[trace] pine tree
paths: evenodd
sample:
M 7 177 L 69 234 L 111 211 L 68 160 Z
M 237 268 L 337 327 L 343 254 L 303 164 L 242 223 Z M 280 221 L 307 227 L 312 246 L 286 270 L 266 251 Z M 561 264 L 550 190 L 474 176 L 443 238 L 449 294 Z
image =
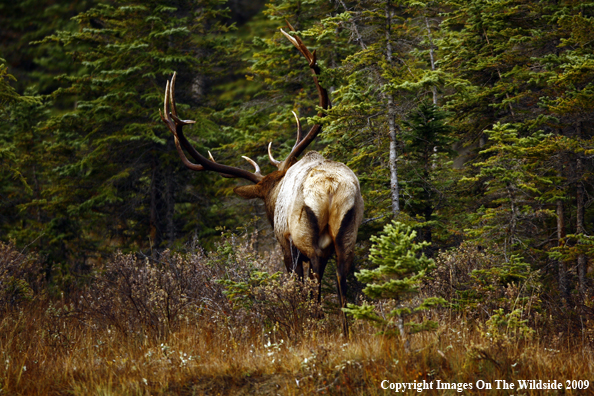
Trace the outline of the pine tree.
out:
M 364 269 L 355 274 L 358 280 L 368 285 L 362 290 L 369 298 L 394 301 L 395 307 L 385 315 L 381 316 L 375 312 L 374 306 L 367 304 L 359 306 L 348 304 L 344 311 L 357 319 L 367 320 L 384 329 L 383 334 L 389 334 L 395 327 L 402 338 L 407 350 L 408 344 L 407 332 L 404 326 L 409 327 L 411 333 L 433 329 L 437 324 L 432 321 L 408 322 L 404 324 L 404 319 L 411 319 L 423 312 L 439 304 L 445 304 L 445 299 L 434 297 L 425 298 L 418 303 L 413 303 L 412 298 L 418 294 L 420 284 L 434 266 L 433 260 L 428 258 L 420 251 L 430 243 L 426 242 L 415 243 L 416 233 L 411 227 L 399 222 L 394 221 L 384 227 L 383 233 L 379 236 L 372 236 L 370 240 L 374 243 L 370 249 L 369 260 L 378 267 L 374 269 Z
M 468 235 L 487 243 L 506 241 L 506 250 L 530 258 L 536 267 L 557 268 L 556 274 L 561 293 L 568 298 L 571 287 L 566 271 L 569 264 L 559 261 L 555 266 L 544 265 L 549 249 L 564 245 L 567 233 L 587 234 L 587 206 L 585 198 L 592 185 L 588 175 L 592 165 L 585 154 L 592 146 L 591 113 L 591 68 L 589 57 L 591 46 L 591 8 L 584 2 L 565 2 L 516 0 L 501 2 L 474 0 L 453 6 L 444 21 L 444 38 L 437 43 L 443 54 L 441 64 L 444 70 L 452 75 L 452 92 L 447 101 L 447 108 L 453 112 L 454 126 L 461 141 L 475 148 L 474 152 L 466 155 L 465 173 L 475 184 L 462 184 L 470 188 L 460 193 L 473 198 L 465 202 L 463 195 L 458 198 L 473 225 L 461 226 L 474 230 Z M 587 257 L 580 255 L 577 259 L 581 289 L 586 286 Z M 494 186 L 502 186 L 503 180 L 509 183 L 507 192 L 494 193 Z M 503 138 L 503 128 L 515 135 Z M 524 145 L 532 139 L 531 147 Z M 568 222 L 575 217 L 575 223 Z
M 444 227 L 443 220 L 438 218 L 448 213 L 447 208 L 452 187 L 456 178 L 453 172 L 451 159 L 455 153 L 451 148 L 454 141 L 452 128 L 447 123 L 447 113 L 429 101 L 421 102 L 417 109 L 413 110 L 403 122 L 404 127 L 402 133 L 403 145 L 402 154 L 403 160 L 401 165 L 403 178 L 402 185 L 406 194 L 403 207 L 414 217 L 423 223 L 422 240 L 432 243 L 433 233 L 435 227 L 442 231 Z M 441 210 L 443 215 L 435 216 Z
M 76 109 L 51 118 L 44 127 L 52 139 L 46 142 L 46 154 L 43 158 L 51 182 L 43 192 L 46 198 L 44 209 L 53 214 L 44 232 L 52 234 L 50 261 L 73 263 L 78 267 L 84 266 L 87 256 L 100 254 L 115 247 L 131 249 L 161 248 L 171 244 L 185 231 L 207 222 L 195 213 L 197 200 L 205 199 L 202 193 L 205 175 L 188 172 L 179 161 L 170 133 L 160 120 L 158 110 L 162 108 L 165 80 L 176 70 L 179 80 L 176 96 L 183 113 L 199 121 L 196 128 L 203 144 L 212 144 L 219 128 L 208 119 L 209 106 L 208 85 L 211 78 L 233 64 L 233 52 L 224 33 L 230 29 L 217 19 L 225 13 L 219 0 L 165 2 L 161 1 L 142 2 L 122 0 L 110 5 L 100 5 L 76 16 L 81 29 L 76 32 L 60 32 L 45 39 L 43 43 L 57 41 L 69 49 L 73 60 L 85 68 L 80 75 L 63 75 L 59 77 L 69 86 L 53 94 L 76 96 Z

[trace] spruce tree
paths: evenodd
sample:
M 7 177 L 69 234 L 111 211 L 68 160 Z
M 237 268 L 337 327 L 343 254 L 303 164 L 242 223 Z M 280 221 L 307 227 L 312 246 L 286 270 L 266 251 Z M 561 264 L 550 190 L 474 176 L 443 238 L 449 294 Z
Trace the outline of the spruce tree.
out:
M 437 87 L 443 82 L 435 64 L 433 41 L 438 33 L 437 6 L 433 3 L 426 5 L 415 2 L 370 1 L 360 2 L 342 1 L 331 7 L 325 2 L 308 3 L 308 7 L 299 2 L 281 1 L 268 8 L 267 14 L 282 27 L 285 18 L 299 30 L 300 37 L 315 39 L 319 52 L 318 58 L 323 65 L 322 84 L 330 89 L 332 104 L 325 117 L 318 121 L 324 124 L 317 146 L 323 148 L 324 155 L 347 164 L 360 178 L 368 217 L 391 217 L 405 207 L 399 203 L 408 192 L 397 191 L 402 187 L 397 175 L 402 153 L 402 124 L 408 113 L 427 97 L 437 95 Z M 279 99 L 299 85 L 294 84 L 293 75 L 301 79 L 310 78 L 304 73 L 290 70 L 292 62 L 286 63 L 284 55 L 266 41 L 267 48 L 254 54 L 257 60 L 253 67 L 255 72 L 279 88 L 274 91 L 278 101 L 270 107 L 278 111 L 270 115 L 277 117 L 273 123 L 287 129 L 292 127 L 289 109 L 293 102 L 297 112 L 309 108 L 309 115 L 315 111 L 305 100 L 312 97 L 316 92 L 296 93 L 280 111 Z M 287 143 L 282 148 L 288 151 L 291 146 Z
M 165 81 L 176 70 L 178 74 L 177 96 L 179 107 L 187 117 L 199 120 L 194 130 L 201 138 L 200 144 L 215 144 L 218 126 L 209 121 L 209 85 L 212 78 L 233 65 L 233 50 L 224 34 L 230 30 L 218 18 L 225 13 L 219 0 L 145 1 L 119 0 L 111 4 L 102 4 L 76 16 L 80 29 L 75 32 L 59 32 L 42 42 L 58 41 L 67 48 L 72 59 L 85 69 L 78 75 L 65 74 L 60 77 L 69 87 L 56 91 L 55 96 L 70 95 L 77 98 L 75 109 L 50 119 L 45 127 L 52 138 L 45 143 L 46 153 L 44 159 L 52 181 L 45 191 L 45 211 L 53 213 L 45 231 L 52 233 L 53 260 L 71 263 L 79 267 L 84 265 L 88 255 L 96 255 L 114 248 L 135 249 L 153 249 L 171 245 L 178 237 L 207 223 L 196 211 L 196 201 L 203 200 L 204 180 L 210 176 L 187 171 L 178 158 L 171 135 L 158 116 L 163 104 Z
M 413 333 L 432 329 L 436 327 L 436 323 L 429 320 L 403 322 L 416 317 L 423 312 L 439 304 L 445 304 L 445 299 L 434 297 L 413 300 L 413 297 L 418 296 L 420 284 L 434 266 L 433 260 L 426 257 L 421 250 L 430 244 L 425 241 L 419 243 L 415 242 L 416 233 L 411 227 L 399 222 L 394 221 L 384 227 L 383 233 L 379 236 L 372 236 L 370 239 L 373 244 L 370 250 L 369 260 L 378 267 L 374 269 L 363 269 L 355 275 L 359 281 L 368 284 L 363 290 L 364 294 L 373 299 L 393 301 L 394 307 L 386 314 L 381 316 L 375 311 L 375 307 L 366 303 L 360 306 L 350 304 L 343 310 L 355 318 L 369 321 L 383 329 L 382 334 L 399 333 L 408 350 L 408 340 L 405 325 L 409 328 L 408 332 Z
M 8 237 L 20 240 L 18 231 L 29 232 L 26 228 L 38 229 L 29 221 L 39 221 L 40 212 L 37 204 L 32 213 L 19 206 L 28 201 L 34 196 L 39 197 L 39 187 L 38 176 L 35 172 L 36 168 L 35 158 L 39 153 L 40 145 L 35 143 L 34 135 L 36 122 L 45 114 L 45 106 L 40 97 L 28 95 L 20 95 L 13 86 L 16 81 L 15 77 L 9 73 L 4 60 L 0 58 L 0 121 L 0 165 L 0 237 Z
M 403 176 L 402 185 L 406 194 L 403 198 L 403 206 L 410 215 L 422 223 L 422 240 L 433 243 L 434 230 L 438 230 L 437 241 L 447 239 L 448 232 L 443 232 L 445 228 L 445 217 L 449 213 L 450 197 L 456 176 L 452 169 L 452 159 L 455 154 L 451 147 L 454 141 L 453 130 L 447 122 L 447 113 L 431 102 L 427 100 L 419 104 L 417 109 L 413 110 L 403 122 L 402 138 L 403 142 L 401 167 Z
M 457 199 L 467 217 L 461 216 L 457 227 L 469 230 L 468 236 L 484 243 L 502 242 L 507 255 L 516 254 L 529 258 L 534 267 L 545 269 L 545 274 L 557 277 L 561 294 L 568 298 L 571 287 L 567 272 L 571 264 L 560 259 L 554 266 L 547 263 L 548 254 L 552 248 L 565 246 L 567 234 L 587 234 L 587 197 L 592 188 L 590 175 L 593 164 L 585 153 L 592 149 L 592 63 L 589 58 L 592 46 L 592 8 L 583 2 L 566 2 L 517 0 L 502 2 L 474 0 L 453 5 L 444 21 L 443 38 L 438 44 L 443 54 L 441 64 L 444 70 L 452 75 L 452 91 L 445 106 L 453 113 L 453 125 L 461 142 L 469 147 L 464 149 L 466 164 L 463 170 L 471 183 L 462 183 Z M 583 253 L 576 256 L 580 289 L 585 294 L 588 282 L 586 278 L 587 260 Z
M 65 55 L 64 48 L 55 42 L 48 42 L 41 45 L 33 43 L 58 30 L 71 31 L 76 30 L 76 23 L 70 18 L 93 5 L 93 1 L 82 0 L 68 1 L 26 0 L 19 2 L 3 2 L 0 6 L 0 54 L 2 67 L 0 110 L 0 208 L 0 239 L 14 239 L 19 247 L 38 248 L 44 257 L 54 236 L 49 230 L 52 215 L 44 209 L 45 200 L 44 191 L 51 181 L 47 174 L 50 170 L 44 160 L 46 145 L 52 138 L 43 125 L 51 113 L 56 114 L 73 105 L 74 99 L 70 96 L 64 96 L 62 100 L 56 101 L 47 96 L 63 84 L 56 81 L 55 76 L 63 73 L 76 74 L 80 68 Z

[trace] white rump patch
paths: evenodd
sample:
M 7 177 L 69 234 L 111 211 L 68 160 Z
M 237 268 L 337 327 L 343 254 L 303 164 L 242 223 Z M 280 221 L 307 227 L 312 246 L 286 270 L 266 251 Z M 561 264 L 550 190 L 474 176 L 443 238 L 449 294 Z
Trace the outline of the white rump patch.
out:
M 320 249 L 324 249 L 328 247 L 331 244 L 332 240 L 330 235 L 328 235 L 330 234 L 326 232 L 320 236 L 319 241 L 319 245 Z

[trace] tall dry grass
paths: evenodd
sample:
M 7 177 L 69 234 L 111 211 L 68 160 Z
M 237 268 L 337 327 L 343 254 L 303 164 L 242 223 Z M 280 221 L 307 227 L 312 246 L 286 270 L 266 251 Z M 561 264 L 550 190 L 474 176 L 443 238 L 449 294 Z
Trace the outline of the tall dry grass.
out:
M 0 292 L 13 297 L 0 320 L 0 386 L 2 395 L 143 395 L 147 394 L 270 395 L 376 395 L 395 392 L 381 388 L 391 383 L 432 383 L 434 388 L 422 391 L 431 394 L 459 394 L 457 390 L 436 390 L 437 381 L 472 384 L 474 388 L 463 393 L 543 395 L 543 390 L 497 390 L 497 379 L 517 384 L 517 380 L 594 380 L 594 356 L 589 338 L 579 335 L 555 335 L 538 328 L 528 334 L 512 330 L 522 327 L 522 322 L 485 320 L 448 309 L 436 313 L 441 325 L 439 331 L 411 336 L 411 353 L 405 353 L 398 338 L 374 336 L 377 330 L 364 323 L 353 323 L 349 340 L 341 336 L 336 308 L 328 304 L 314 307 L 308 297 L 315 288 L 285 276 L 270 277 L 262 274 L 267 262 L 241 243 L 223 243 L 217 251 L 207 254 L 200 251 L 182 256 L 166 252 L 157 258 L 119 255 L 95 273 L 85 289 L 69 297 L 49 298 L 42 292 L 43 288 L 28 286 L 33 280 L 15 267 L 35 268 L 34 261 L 18 253 L 9 245 L 0 245 L 0 267 L 13 269 L 0 273 Z M 584 390 L 563 390 L 564 394 L 593 394 L 594 383 Z M 15 296 L 6 286 L 11 278 L 22 287 Z M 489 391 L 475 389 L 478 380 L 493 384 Z

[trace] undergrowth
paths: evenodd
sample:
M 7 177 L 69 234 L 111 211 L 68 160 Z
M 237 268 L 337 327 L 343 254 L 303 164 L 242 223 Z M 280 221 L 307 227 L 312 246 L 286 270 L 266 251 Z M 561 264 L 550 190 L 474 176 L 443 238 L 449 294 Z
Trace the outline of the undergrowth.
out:
M 36 258 L 20 254 L 12 245 L 0 244 L 0 295 L 3 313 L 0 323 L 0 393 L 18 395 L 72 395 L 217 394 L 308 395 L 312 394 L 367 395 L 394 393 L 390 383 L 433 383 L 433 388 L 422 391 L 431 394 L 459 394 L 458 389 L 436 390 L 437 381 L 474 386 L 463 393 L 510 394 L 510 390 L 496 389 L 503 380 L 517 385 L 517 380 L 567 381 L 594 380 L 594 359 L 589 331 L 553 335 L 550 328 L 557 323 L 539 303 L 540 287 L 535 274 L 521 273 L 521 261 L 509 265 L 468 245 L 436 258 L 437 270 L 421 292 L 446 298 L 452 305 L 432 313 L 439 326 L 435 332 L 411 335 L 409 352 L 405 352 L 399 337 L 376 336 L 377 329 L 364 322 L 353 322 L 349 339 L 342 337 L 334 295 L 324 295 L 322 304 L 314 303 L 316 287 L 312 282 L 301 282 L 286 274 L 268 274 L 269 259 L 257 255 L 249 245 L 232 238 L 224 241 L 213 253 L 197 249 L 183 255 L 167 251 L 153 257 L 118 254 L 83 282 L 87 287 L 73 294 L 53 298 L 45 293 Z M 587 389 L 558 392 L 566 394 L 592 394 L 593 383 Z M 493 385 L 490 391 L 477 389 L 477 380 Z M 517 394 L 540 395 L 544 391 L 527 389 Z M 380 316 L 387 302 L 377 302 L 377 311 Z

